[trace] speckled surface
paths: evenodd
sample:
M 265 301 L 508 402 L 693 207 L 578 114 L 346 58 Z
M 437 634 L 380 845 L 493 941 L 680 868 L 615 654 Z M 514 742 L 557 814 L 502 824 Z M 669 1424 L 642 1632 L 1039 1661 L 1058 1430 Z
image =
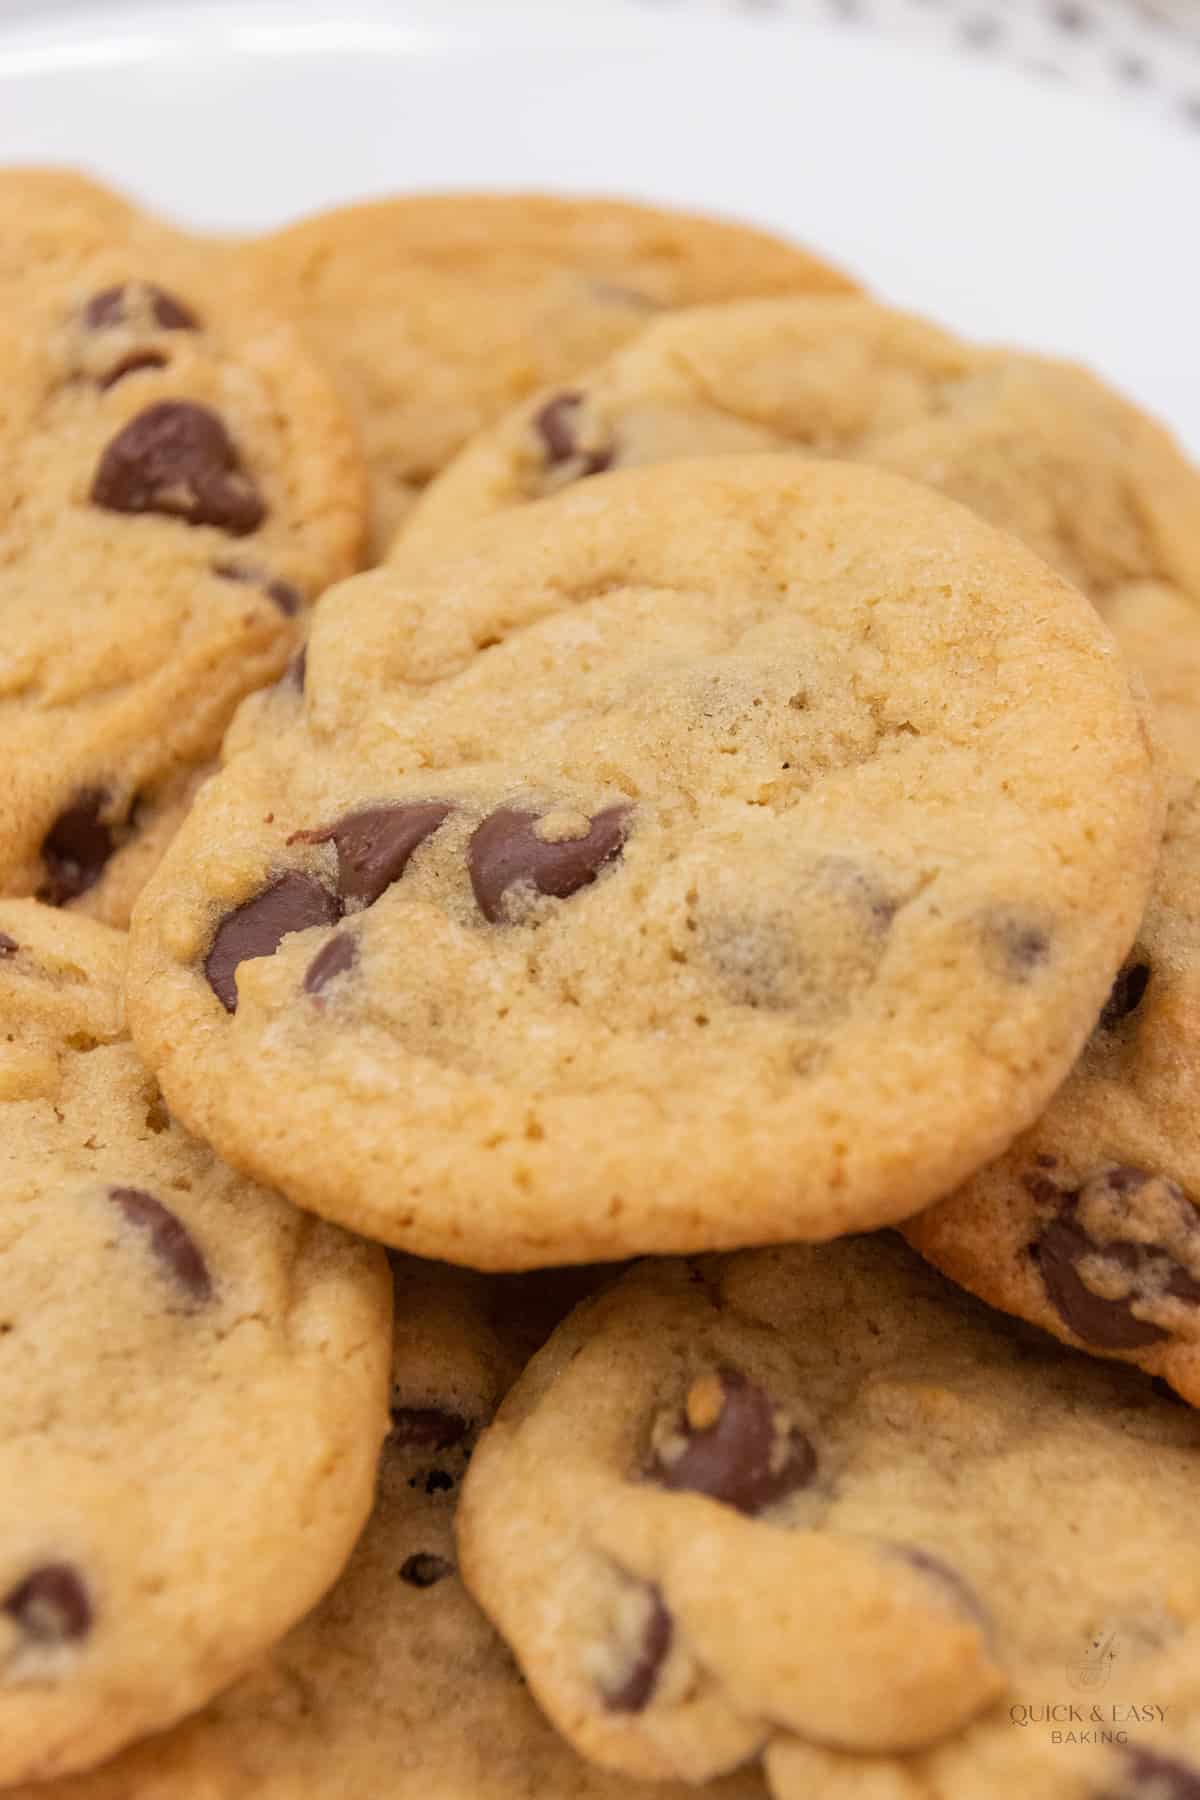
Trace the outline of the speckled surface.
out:
M 1123 103 L 1181 129 L 1200 133 L 1200 0 L 608 0 L 613 6 L 630 5 L 663 14 L 741 15 L 764 23 L 789 20 L 831 22 L 914 46 L 942 49 L 953 55 L 987 59 Z

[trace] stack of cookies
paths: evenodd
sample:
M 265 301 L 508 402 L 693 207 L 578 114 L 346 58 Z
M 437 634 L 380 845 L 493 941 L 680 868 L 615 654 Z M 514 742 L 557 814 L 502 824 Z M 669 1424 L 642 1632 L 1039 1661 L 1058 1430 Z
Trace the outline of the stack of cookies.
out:
M 1200 628 L 1200 477 L 1163 430 L 1077 367 L 972 345 L 869 299 L 812 255 L 751 229 L 632 205 L 519 196 L 411 198 L 335 212 L 250 243 L 192 238 L 67 172 L 0 174 L 4 486 L 0 507 L 0 1004 L 0 1395 L 0 1787 L 24 1800 L 622 1800 L 633 1790 L 738 1800 L 1186 1800 L 1200 1796 L 1200 1570 L 1189 1513 L 1200 1460 Z

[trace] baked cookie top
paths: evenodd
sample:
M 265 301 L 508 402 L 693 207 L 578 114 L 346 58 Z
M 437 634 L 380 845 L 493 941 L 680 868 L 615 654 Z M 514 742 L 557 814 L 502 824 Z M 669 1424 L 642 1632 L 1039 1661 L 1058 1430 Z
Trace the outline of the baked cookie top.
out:
M 1082 368 L 1049 358 L 971 345 L 922 320 L 852 297 L 812 296 L 702 308 L 654 321 L 634 344 L 564 387 L 543 390 L 464 450 L 427 492 L 394 546 L 396 555 L 453 542 L 466 519 L 529 502 L 601 471 L 694 456 L 790 449 L 875 463 L 937 487 L 1019 537 L 1093 597 L 1136 579 L 1167 581 L 1200 599 L 1200 476 L 1164 430 Z
M 305 683 L 202 795 L 135 915 L 130 1007 L 139 1045 L 181 1115 L 232 1159 L 316 1210 L 418 1253 L 499 1268 L 824 1235 L 911 1213 L 1001 1150 L 1042 1108 L 1093 1024 L 1140 918 L 1160 824 L 1153 773 L 1122 664 L 1089 605 L 1020 546 L 939 496 L 866 468 L 767 457 L 701 461 L 616 476 L 464 533 L 456 557 L 364 576 L 323 601 L 308 648 Z
M 1040 1120 L 1002 1158 L 907 1227 L 911 1242 L 949 1274 L 986 1299 L 1094 1352 L 1123 1358 L 1167 1379 L 1192 1403 L 1200 1405 L 1200 1154 L 1196 1127 L 1200 1100 L 1200 611 L 1172 590 L 1142 586 L 1125 590 L 1105 603 L 1105 614 L 1123 651 L 1147 683 L 1170 769 L 1170 806 L 1150 901 L 1135 943 L 1073 1073 Z
M 779 1800 L 878 1795 L 897 1800 L 1107 1799 L 1189 1794 L 1200 1777 L 1195 1687 L 1200 1673 L 1200 1598 L 1188 1501 L 1200 1466 L 1200 1420 L 1134 1373 L 1082 1357 L 979 1306 L 885 1236 L 697 1261 L 648 1263 L 575 1312 L 528 1367 L 476 1448 L 457 1518 L 460 1564 L 467 1585 L 511 1645 L 538 1701 L 581 1753 L 628 1777 L 705 1779 L 760 1753 Z M 1052 1741 L 1046 1706 L 1103 1699 L 1110 1737 Z M 1180 1786 L 1140 1780 L 1156 1766 Z
M 126 940 L 95 921 L 12 899 L 0 902 L 0 1260 L 4 1290 L 0 1387 L 0 1782 L 47 1778 L 91 1763 L 202 1705 L 282 1635 L 335 1580 L 370 1509 L 376 1457 L 385 1425 L 392 1306 L 385 1257 L 236 1176 L 171 1120 L 125 1032 L 120 992 Z
M 244 247 L 243 266 L 275 304 L 286 304 L 337 376 L 363 434 L 373 481 L 376 551 L 381 555 L 418 493 L 473 436 L 542 385 L 566 380 L 635 337 L 659 310 L 762 294 L 851 290 L 851 282 L 807 251 L 747 225 L 609 199 L 468 193 L 397 197 L 325 212 Z
M 38 895 L 51 904 L 75 904 L 125 924 L 134 876 L 144 869 L 138 840 L 158 838 L 195 768 L 212 757 L 238 700 L 280 674 L 298 644 L 304 610 L 323 588 L 357 567 L 365 518 L 364 476 L 352 430 L 331 387 L 289 325 L 258 303 L 228 290 L 222 254 L 142 217 L 115 198 L 68 174 L 11 171 L 0 174 L 0 356 L 4 372 L 0 450 L 5 472 L 0 511 L 0 756 L 11 773 L 0 794 L 0 893 Z
M 467 1595 L 457 1574 L 452 1524 L 461 1478 L 477 1434 L 517 1371 L 525 1332 L 513 1312 L 529 1291 L 405 1263 L 398 1268 L 393 1427 L 384 1449 L 374 1514 L 342 1580 L 323 1603 L 234 1687 L 193 1718 L 83 1777 L 19 1790 L 12 1800 L 248 1800 L 327 1800 L 379 1796 L 399 1800 L 621 1800 L 628 1783 L 581 1760 L 538 1711 L 508 1650 Z M 707 1789 L 712 1800 L 766 1800 L 761 1774 L 747 1770 Z M 655 1792 L 665 1800 L 686 1800 L 691 1791 L 674 1782 Z

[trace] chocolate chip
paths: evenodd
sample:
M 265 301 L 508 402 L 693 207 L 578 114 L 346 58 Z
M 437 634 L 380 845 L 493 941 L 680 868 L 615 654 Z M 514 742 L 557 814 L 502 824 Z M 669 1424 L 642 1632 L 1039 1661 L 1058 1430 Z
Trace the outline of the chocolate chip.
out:
M 684 1412 L 657 1450 L 647 1472 L 650 1478 L 670 1490 L 701 1493 L 752 1516 L 811 1483 L 817 1469 L 814 1447 L 799 1429 L 785 1424 L 765 1390 L 734 1369 L 726 1369 L 693 1383 Z
M 83 319 L 88 330 L 97 331 L 124 325 L 137 318 L 139 301 L 148 310 L 154 323 L 163 330 L 200 330 L 200 323 L 195 315 L 182 301 L 155 284 L 138 282 L 109 287 L 92 296 L 84 308 Z
M 331 925 L 338 921 L 341 910 L 337 898 L 311 875 L 293 871 L 281 876 L 266 889 L 225 916 L 218 925 L 204 963 L 204 972 L 211 988 L 229 1013 L 236 1012 L 238 1003 L 236 972 L 243 961 L 274 954 L 285 936 L 318 925 Z
M 918 1546 L 898 1544 L 892 1547 L 906 1562 L 936 1583 L 954 1602 L 960 1610 L 967 1614 L 986 1631 L 991 1630 L 991 1621 L 987 1612 L 974 1590 L 958 1572 L 940 1558 Z
M 467 1436 L 468 1422 L 460 1416 L 437 1408 L 417 1408 L 392 1406 L 391 1411 L 391 1443 L 398 1448 L 415 1448 L 439 1451 L 456 1446 Z
M 6 933 L 0 931 L 0 959 L 6 958 L 16 953 L 19 949 L 18 942 Z
M 662 1666 L 670 1651 L 675 1626 L 657 1587 L 649 1590 L 651 1606 L 636 1656 L 626 1676 L 617 1686 L 605 1690 L 605 1700 L 609 1710 L 626 1713 L 643 1712 L 653 1695 Z
M 36 897 L 51 906 L 60 906 L 90 890 L 99 879 L 115 847 L 111 827 L 100 818 L 110 799 L 106 790 L 96 788 L 81 791 L 72 803 L 57 819 L 41 844 L 41 857 L 47 876 Z
M 194 1299 L 205 1302 L 211 1297 L 212 1283 L 204 1257 L 185 1227 L 175 1214 L 153 1196 L 140 1189 L 119 1187 L 109 1189 L 109 1198 L 116 1204 L 127 1221 L 148 1234 L 152 1251 Z
M 596 814 L 584 836 L 546 842 L 533 831 L 539 817 L 538 813 L 503 807 L 485 819 L 472 836 L 467 853 L 473 891 L 484 917 L 495 923 L 503 917 L 507 892 L 515 886 L 532 886 L 539 894 L 565 899 L 594 881 L 603 866 L 623 850 L 631 807 L 617 804 Z
M 334 935 L 318 953 L 309 966 L 303 982 L 305 991 L 311 995 L 318 995 L 330 981 L 351 969 L 357 961 L 357 947 L 354 937 L 348 932 L 341 932 Z
M 1050 1224 L 1032 1250 L 1048 1294 L 1064 1323 L 1084 1342 L 1106 1349 L 1135 1349 L 1163 1341 L 1168 1335 L 1160 1326 L 1135 1318 L 1130 1309 L 1130 1298 L 1107 1299 L 1093 1293 L 1076 1273 L 1079 1260 L 1099 1254 L 1099 1249 L 1074 1222 L 1064 1218 Z M 1133 1272 L 1138 1262 L 1137 1246 L 1116 1242 L 1103 1247 L 1105 1259 Z
M 383 805 L 348 814 L 331 827 L 296 834 L 296 840 L 315 843 L 334 842 L 338 858 L 338 891 L 344 900 L 370 906 L 402 876 L 413 854 L 442 824 L 454 809 L 448 802 L 432 801 Z
M 1131 1350 L 1159 1343 L 1171 1334 L 1163 1327 L 1133 1313 L 1133 1305 L 1157 1297 L 1200 1303 L 1200 1282 L 1162 1248 L 1128 1239 L 1097 1242 L 1089 1235 L 1078 1218 L 1079 1201 L 1095 1195 L 1098 1186 L 1125 1202 L 1149 1182 L 1160 1180 L 1168 1197 L 1178 1203 L 1185 1230 L 1193 1226 L 1194 1210 L 1178 1185 L 1133 1168 L 1118 1166 L 1101 1172 L 1073 1193 L 1055 1189 L 1041 1177 L 1030 1178 L 1025 1185 L 1043 1202 L 1053 1196 L 1061 1210 L 1030 1247 L 1050 1300 L 1069 1329 L 1084 1342 L 1106 1350 Z M 1080 1275 L 1078 1265 L 1085 1259 L 1100 1259 L 1125 1277 L 1125 1294 L 1116 1298 L 1095 1293 Z
M 582 460 L 578 478 L 584 478 L 604 471 L 611 467 L 615 457 L 615 446 L 610 443 L 589 450 L 581 447 L 579 432 L 581 408 L 584 402 L 584 395 L 577 391 L 560 393 L 542 406 L 534 417 L 533 424 L 544 445 L 546 462 L 554 468 L 578 458 Z
M 93 1610 L 87 1587 L 76 1570 L 70 1564 L 49 1564 L 35 1570 L 10 1592 L 0 1605 L 30 1639 L 42 1644 L 54 1645 L 77 1640 L 87 1635 L 93 1621 Z
M 989 959 L 1000 974 L 1015 983 L 1024 983 L 1049 957 L 1050 939 L 1045 929 L 1037 922 L 1016 914 L 999 912 L 990 915 L 985 922 L 985 942 Z
M 1112 1030 L 1137 1009 L 1144 997 L 1150 982 L 1151 970 L 1150 965 L 1143 961 L 1135 961 L 1125 965 L 1116 977 L 1112 990 L 1100 1016 L 1099 1024 L 1102 1029 Z
M 401 1579 L 420 1589 L 429 1588 L 454 1572 L 454 1566 L 448 1559 L 433 1553 L 415 1553 L 406 1559 L 400 1570 Z
M 168 366 L 168 358 L 161 353 L 150 349 L 130 351 L 99 379 L 99 387 L 106 392 L 128 375 L 145 370 L 160 370 Z
M 788 904 L 760 905 L 732 883 L 719 897 L 696 894 L 689 902 L 687 927 L 698 935 L 694 947 L 710 965 L 729 999 L 735 1004 L 765 1011 L 790 1012 L 821 1027 L 845 1014 L 874 980 L 899 903 L 877 873 L 847 857 L 836 855 L 795 861 L 789 870 Z
M 1200 1800 L 1200 1772 L 1171 1757 L 1167 1757 L 1139 1746 L 1126 1746 L 1121 1751 L 1124 1767 L 1118 1786 L 1106 1788 L 1099 1800 Z
M 302 610 L 303 602 L 301 594 L 293 585 L 281 580 L 275 579 L 268 582 L 265 589 L 266 594 L 278 607 L 285 616 L 291 617 L 296 615 Z
M 179 519 L 192 526 L 212 525 L 239 537 L 254 531 L 264 521 L 265 507 L 252 479 L 241 469 L 238 453 L 222 421 L 212 410 L 190 402 L 171 400 L 156 403 L 135 416 L 109 443 L 100 460 L 91 490 L 91 501 L 102 508 L 126 514 L 156 513 Z
M 240 564 L 220 563 L 214 565 L 213 571 L 219 578 L 238 583 L 257 586 L 271 599 L 285 616 L 292 617 L 299 613 L 304 605 L 300 591 L 287 582 L 267 576 L 262 570 Z

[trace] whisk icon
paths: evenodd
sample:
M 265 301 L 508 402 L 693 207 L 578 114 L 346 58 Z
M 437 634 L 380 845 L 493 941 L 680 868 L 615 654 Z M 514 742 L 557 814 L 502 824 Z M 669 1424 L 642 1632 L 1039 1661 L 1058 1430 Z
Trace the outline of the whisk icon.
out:
M 1099 1689 L 1107 1683 L 1115 1656 L 1115 1631 L 1107 1635 L 1094 1638 L 1079 1661 L 1069 1666 L 1067 1672 L 1070 1683 L 1076 1690 L 1083 1691 Z

